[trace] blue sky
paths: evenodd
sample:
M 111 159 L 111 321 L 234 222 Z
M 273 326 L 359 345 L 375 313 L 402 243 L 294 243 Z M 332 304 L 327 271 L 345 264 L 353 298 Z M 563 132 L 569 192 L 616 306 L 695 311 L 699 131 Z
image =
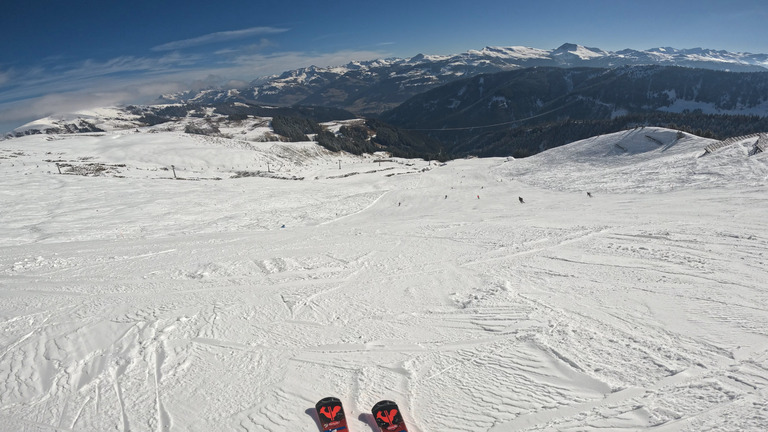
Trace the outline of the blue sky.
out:
M 532 1 L 492 0 L 328 1 L 140 0 L 128 1 L 46 0 L 6 0 L 0 8 L 0 133 L 47 115 L 100 106 L 150 102 L 163 93 L 211 85 L 234 84 L 308 65 L 327 66 L 381 57 L 410 57 L 417 54 L 452 54 L 490 46 L 520 45 L 551 50 L 566 42 L 612 50 L 660 47 L 723 49 L 738 52 L 768 53 L 768 0 L 542 0 Z

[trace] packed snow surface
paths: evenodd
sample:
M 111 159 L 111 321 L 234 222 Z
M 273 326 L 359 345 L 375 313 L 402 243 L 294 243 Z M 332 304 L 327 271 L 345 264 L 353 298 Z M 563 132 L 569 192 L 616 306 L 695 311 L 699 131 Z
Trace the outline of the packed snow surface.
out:
M 581 141 L 525 159 L 468 159 L 439 164 L 422 161 L 332 154 L 311 143 L 257 143 L 168 132 L 112 132 L 82 135 L 35 135 L 0 142 L 0 431 L 319 431 L 313 404 L 327 395 L 342 399 L 352 431 L 376 431 L 369 409 L 381 398 L 398 402 L 411 432 L 482 431 L 766 431 L 768 427 L 768 164 L 765 153 L 753 154 L 756 137 L 739 141 L 704 156 L 704 148 L 713 141 L 661 129 L 643 128 Z

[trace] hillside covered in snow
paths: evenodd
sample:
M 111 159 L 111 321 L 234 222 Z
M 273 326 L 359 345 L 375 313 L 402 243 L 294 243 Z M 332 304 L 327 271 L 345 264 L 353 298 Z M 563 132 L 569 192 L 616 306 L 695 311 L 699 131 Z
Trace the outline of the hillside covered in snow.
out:
M 329 151 L 310 141 L 294 143 L 193 134 L 169 127 L 96 125 L 100 131 L 28 135 L 0 142 L 0 430 L 19 431 L 320 431 L 313 404 L 327 395 L 342 399 L 352 432 L 377 431 L 369 408 L 381 398 L 398 402 L 410 432 L 593 431 L 764 431 L 768 426 L 768 219 L 768 162 L 763 134 L 721 142 L 661 128 L 636 128 L 577 142 L 525 158 L 458 159 L 446 163 L 373 154 L 357 156 Z

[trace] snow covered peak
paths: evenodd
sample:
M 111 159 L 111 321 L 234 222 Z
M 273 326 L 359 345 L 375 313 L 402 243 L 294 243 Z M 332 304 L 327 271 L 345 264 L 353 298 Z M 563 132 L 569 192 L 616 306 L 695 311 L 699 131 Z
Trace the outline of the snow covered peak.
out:
M 493 47 L 489 46 L 478 51 L 470 50 L 467 54 L 489 57 L 494 57 L 502 59 L 529 59 L 538 58 L 543 59 L 548 57 L 550 51 L 521 46 L 499 47 Z
M 590 48 L 580 45 L 570 43 L 566 43 L 552 51 L 552 55 L 561 57 L 567 55 L 576 57 L 582 60 L 586 60 L 608 56 L 610 53 L 597 48 Z

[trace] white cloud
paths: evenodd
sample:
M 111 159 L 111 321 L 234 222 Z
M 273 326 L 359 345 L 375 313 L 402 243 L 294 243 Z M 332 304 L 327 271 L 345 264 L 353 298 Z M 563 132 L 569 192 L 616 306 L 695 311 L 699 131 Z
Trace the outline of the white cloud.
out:
M 290 30 L 285 28 L 265 27 L 253 27 L 246 29 L 212 33 L 189 39 L 170 42 L 153 47 L 152 51 L 166 51 L 187 48 L 209 44 L 246 38 L 258 35 L 283 33 Z
M 80 110 L 97 107 L 116 106 L 133 103 L 148 103 L 156 99 L 160 94 L 170 92 L 179 91 L 183 89 L 178 82 L 166 81 L 147 82 L 143 81 L 131 82 L 127 81 L 119 82 L 106 80 L 87 88 L 79 88 L 69 91 L 52 93 L 36 96 L 13 102 L 0 104 L 0 135 L 31 121 L 51 115 L 70 113 Z

